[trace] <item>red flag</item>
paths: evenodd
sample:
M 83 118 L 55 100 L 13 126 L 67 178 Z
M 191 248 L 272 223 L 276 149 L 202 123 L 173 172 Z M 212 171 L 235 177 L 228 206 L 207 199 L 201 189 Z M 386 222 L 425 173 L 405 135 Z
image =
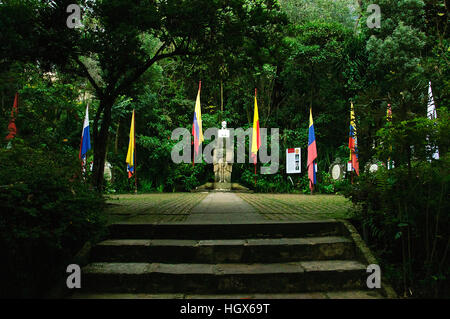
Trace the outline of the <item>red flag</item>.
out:
M 13 108 L 11 112 L 11 119 L 9 124 L 8 127 L 9 134 L 7 135 L 5 139 L 7 140 L 11 140 L 12 139 L 16 136 L 17 132 L 17 128 L 15 122 L 16 117 L 18 113 L 18 93 L 16 93 L 14 101 Z

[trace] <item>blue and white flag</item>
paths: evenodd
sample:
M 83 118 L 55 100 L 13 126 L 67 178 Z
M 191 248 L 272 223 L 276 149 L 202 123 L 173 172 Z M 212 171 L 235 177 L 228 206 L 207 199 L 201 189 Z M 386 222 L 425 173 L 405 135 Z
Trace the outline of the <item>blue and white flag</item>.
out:
M 432 120 L 437 119 L 437 116 L 436 109 L 433 97 L 431 85 L 431 82 L 429 82 L 428 96 L 428 100 L 427 113 L 428 118 Z M 434 160 L 435 159 L 439 159 L 439 155 L 438 148 L 437 146 L 433 149 L 435 149 L 435 151 L 432 156 Z
M 80 148 L 79 157 L 82 161 L 86 161 L 86 153 L 91 149 L 90 140 L 89 119 L 88 107 L 87 105 L 86 110 L 85 117 L 83 127 L 81 138 Z

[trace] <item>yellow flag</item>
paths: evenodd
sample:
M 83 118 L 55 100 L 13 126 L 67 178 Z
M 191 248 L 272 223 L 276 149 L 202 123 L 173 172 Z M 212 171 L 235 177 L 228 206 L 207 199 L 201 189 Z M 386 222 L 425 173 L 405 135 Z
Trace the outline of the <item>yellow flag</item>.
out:
M 126 159 L 126 163 L 128 164 L 127 170 L 130 178 L 134 172 L 134 164 L 135 166 L 134 159 L 135 138 L 135 113 L 133 109 L 129 139 L 129 145 Z
M 256 88 L 255 90 L 254 111 L 253 129 L 252 134 L 252 145 L 251 152 L 255 162 L 256 164 L 256 155 L 260 147 L 261 143 L 260 134 L 260 130 L 259 119 L 257 102 L 256 93 Z

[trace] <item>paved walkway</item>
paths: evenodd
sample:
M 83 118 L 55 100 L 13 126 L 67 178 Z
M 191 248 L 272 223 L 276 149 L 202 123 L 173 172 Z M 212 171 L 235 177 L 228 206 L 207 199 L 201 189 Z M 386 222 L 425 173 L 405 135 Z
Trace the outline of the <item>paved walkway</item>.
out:
M 191 224 L 208 223 L 218 223 L 222 224 L 266 222 L 275 221 L 279 222 L 319 220 L 324 219 L 345 219 L 351 217 L 352 213 L 351 209 L 352 205 L 350 201 L 342 196 L 332 195 L 272 194 L 259 194 L 219 192 L 203 193 L 162 193 L 119 195 L 111 195 L 108 201 L 108 207 L 105 212 L 109 223 L 121 222 L 140 223 L 187 223 Z
M 220 192 L 212 192 L 196 206 L 192 209 L 191 213 L 184 222 L 194 224 L 194 223 L 217 224 L 237 224 L 259 222 L 264 221 L 264 218 L 250 205 L 234 193 Z

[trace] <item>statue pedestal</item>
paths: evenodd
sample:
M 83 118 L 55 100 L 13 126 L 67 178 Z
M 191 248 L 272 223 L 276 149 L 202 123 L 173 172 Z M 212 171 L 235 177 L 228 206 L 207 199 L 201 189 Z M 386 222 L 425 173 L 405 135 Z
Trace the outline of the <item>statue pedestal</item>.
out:
M 214 185 L 214 190 L 221 191 L 231 191 L 232 185 L 230 182 L 215 182 Z
M 232 142 L 233 136 L 231 136 L 230 131 L 226 129 L 226 123 L 225 120 L 222 124 L 222 129 L 218 131 L 218 138 L 212 143 L 215 143 L 213 153 L 214 182 L 210 183 L 206 183 L 196 188 L 193 192 L 215 191 L 220 192 L 252 192 L 247 188 L 237 183 L 232 183 L 231 180 L 232 167 L 234 160 L 234 145 Z

